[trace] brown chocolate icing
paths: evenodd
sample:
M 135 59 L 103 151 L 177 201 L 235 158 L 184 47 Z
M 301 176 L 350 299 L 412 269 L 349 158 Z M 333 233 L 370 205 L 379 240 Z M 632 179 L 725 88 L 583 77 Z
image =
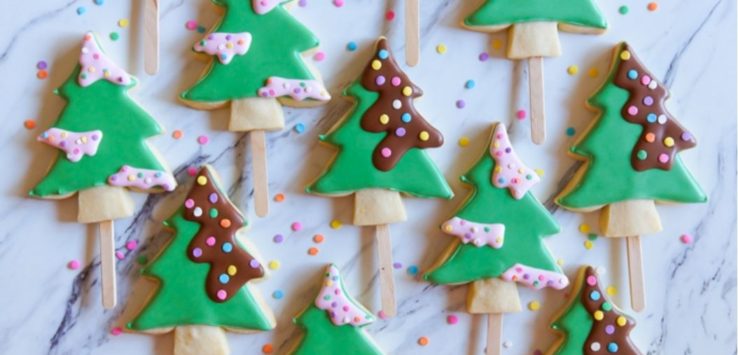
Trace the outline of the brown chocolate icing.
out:
M 620 47 L 616 60 L 618 64 L 613 81 L 615 85 L 626 90 L 630 93 L 628 101 L 622 109 L 621 114 L 623 118 L 629 122 L 642 125 L 643 131 L 632 152 L 631 161 L 633 167 L 637 172 L 655 168 L 665 170 L 671 169 L 676 153 L 682 150 L 694 147 L 696 143 L 695 138 L 678 123 L 666 109 L 664 104 L 669 95 L 667 90 L 640 62 L 632 49 L 627 43 L 623 43 Z
M 197 263 L 210 263 L 210 268 L 206 281 L 206 290 L 209 297 L 216 302 L 224 302 L 230 299 L 247 281 L 264 276 L 264 270 L 262 266 L 256 259 L 240 246 L 236 240 L 236 232 L 246 224 L 244 218 L 240 212 L 222 192 L 218 187 L 213 175 L 207 167 L 203 167 L 198 174 L 185 202 L 183 213 L 185 219 L 199 223 L 201 227 L 188 246 L 187 255 L 190 260 Z
M 443 144 L 443 137 L 440 132 L 428 123 L 416 110 L 413 105 L 413 100 L 422 95 L 422 90 L 414 85 L 405 74 L 399 68 L 387 46 L 386 39 L 382 38 L 377 41 L 375 55 L 364 70 L 361 80 L 361 85 L 370 91 L 379 93 L 379 98 L 365 113 L 361 120 L 361 126 L 364 130 L 375 133 L 386 132 L 385 138 L 378 144 L 373 153 L 373 163 L 376 168 L 382 171 L 388 171 L 394 168 L 397 163 L 410 148 L 423 148 L 438 147 Z

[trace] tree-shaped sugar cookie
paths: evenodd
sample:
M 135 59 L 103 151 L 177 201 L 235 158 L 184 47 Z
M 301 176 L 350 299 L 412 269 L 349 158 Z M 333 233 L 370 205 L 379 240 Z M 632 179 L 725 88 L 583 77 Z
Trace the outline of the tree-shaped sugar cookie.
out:
M 571 156 L 585 162 L 567 186 L 556 199 L 556 203 L 570 210 L 587 212 L 601 209 L 601 233 L 608 237 L 626 237 L 627 242 L 631 285 L 631 301 L 634 310 L 641 311 L 645 306 L 640 240 L 639 236 L 658 232 L 663 230 L 653 201 L 676 203 L 694 203 L 706 201 L 706 196 L 679 157 L 678 151 L 696 146 L 696 139 L 679 124 L 664 106 L 668 95 L 667 89 L 641 64 L 629 44 L 621 43 L 615 47 L 612 68 L 604 84 L 588 102 L 588 106 L 597 111 L 599 115 L 575 142 L 570 150 Z
M 275 325 L 275 320 L 269 309 L 250 285 L 251 281 L 262 278 L 265 273 L 263 266 L 251 253 L 240 232 L 246 224 L 244 217 L 223 191 L 213 169 L 205 165 L 199 172 L 190 191 L 178 211 L 164 223 L 175 232 L 171 241 L 144 271 L 144 275 L 158 281 L 158 288 L 146 306 L 127 326 L 131 330 L 159 334 L 175 330 L 175 354 L 215 354 L 228 353 L 228 347 L 223 330 L 242 332 L 271 330 Z
M 453 194 L 441 173 L 422 148 L 440 147 L 444 140 L 441 133 L 428 123 L 414 107 L 414 99 L 421 96 L 422 92 L 400 69 L 391 54 L 385 38 L 380 38 L 377 42 L 374 54 L 360 78 L 346 89 L 345 94 L 356 101 L 354 108 L 325 135 L 320 137 L 322 141 L 338 149 L 337 155 L 318 179 L 306 189 L 310 193 L 332 196 L 356 195 L 354 215 L 354 224 L 361 226 L 377 226 L 377 232 L 383 293 L 383 311 L 391 316 L 395 311 L 392 275 L 391 244 L 389 237 L 388 224 L 407 220 L 400 193 L 426 198 L 451 198 Z
M 66 100 L 66 105 L 54 125 L 39 136 L 38 140 L 60 150 L 58 156 L 47 174 L 28 194 L 34 197 L 52 199 L 66 198 L 78 193 L 79 208 L 78 223 L 100 223 L 103 305 L 109 309 L 114 307 L 116 302 L 115 280 L 114 231 L 112 220 L 133 216 L 134 205 L 124 188 L 130 188 L 140 191 L 173 191 L 177 182 L 145 140 L 161 133 L 161 126 L 128 95 L 128 91 L 136 85 L 137 81 L 109 58 L 101 49 L 93 33 L 86 33 L 83 40 L 78 65 L 64 84 L 54 92 Z
M 302 57 L 319 45 L 318 39 L 306 28 L 290 15 L 282 2 L 273 0 L 210 0 L 224 11 L 223 17 L 211 32 L 194 45 L 194 50 L 212 57 L 210 63 L 200 79 L 193 86 L 182 93 L 181 98 L 186 104 L 199 109 L 215 109 L 231 103 L 230 131 L 250 132 L 253 157 L 256 211 L 257 215 L 264 216 L 268 213 L 268 194 L 264 131 L 281 130 L 284 126 L 284 118 L 280 104 L 295 106 L 322 104 L 331 99 L 317 72 Z
M 379 355 L 383 353 L 363 328 L 375 320 L 371 313 L 355 300 L 351 296 L 344 287 L 343 280 L 337 267 L 331 264 L 327 268 L 322 278 L 321 289 L 314 301 L 294 319 L 295 323 L 304 329 L 305 333 L 290 354 L 299 355 L 311 355 L 315 354 L 328 355 L 338 355 L 350 353 L 357 355 Z
M 558 31 L 593 34 L 603 33 L 607 27 L 606 20 L 598 8 L 594 0 L 485 0 L 484 4 L 464 20 L 463 25 L 468 29 L 485 32 L 509 31 L 507 57 L 511 59 L 528 59 L 529 73 L 531 131 L 534 144 L 541 144 L 545 140 L 543 65 L 542 57 L 558 57 L 561 53 Z
M 520 311 L 520 305 L 515 282 L 537 289 L 548 287 L 561 290 L 568 285 L 568 280 L 554 260 L 544 243 L 544 237 L 559 233 L 559 227 L 548 211 L 528 190 L 540 180 L 536 172 L 524 165 L 513 149 L 503 123 L 495 123 L 493 127 L 490 142 L 481 158 L 469 172 L 461 177 L 462 181 L 472 186 L 473 190 L 455 215 L 441 225 L 442 231 L 452 237 L 453 241 L 445 252 L 423 277 L 434 284 L 447 284 L 452 285 L 470 283 L 467 307 L 469 312 L 475 314 L 488 314 L 489 331 L 488 336 L 488 354 L 498 354 L 500 350 L 501 322 L 503 313 Z
M 561 339 L 548 350 L 547 355 L 619 354 L 624 355 L 641 355 L 640 351 L 632 343 L 629 336 L 631 331 L 635 326 L 635 321 L 623 313 L 617 308 L 603 291 L 599 277 L 592 266 L 582 266 L 574 285 L 575 289 L 570 292 L 570 300 L 557 317 L 551 326 L 555 330 L 562 335 Z

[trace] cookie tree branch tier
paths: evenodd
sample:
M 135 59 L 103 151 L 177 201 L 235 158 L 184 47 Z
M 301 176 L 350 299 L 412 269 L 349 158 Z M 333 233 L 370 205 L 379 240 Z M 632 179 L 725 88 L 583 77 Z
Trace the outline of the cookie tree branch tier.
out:
M 175 354 L 228 354 L 228 347 L 223 329 L 239 332 L 262 331 L 274 329 L 275 323 L 274 317 L 254 289 L 250 287 L 251 281 L 263 278 L 265 273 L 263 266 L 253 255 L 239 233 L 247 223 L 241 213 L 222 190 L 213 169 L 205 165 L 199 172 L 190 191 L 178 211 L 164 223 L 175 232 L 172 239 L 151 264 L 143 269 L 143 275 L 153 279 L 160 285 L 145 307 L 127 327 L 132 330 L 160 334 L 175 330 Z
M 350 85 L 343 93 L 357 102 L 352 110 L 330 130 L 328 134 L 320 137 L 321 141 L 339 150 L 332 162 L 316 181 L 306 189 L 310 193 L 332 196 L 356 195 L 354 218 L 354 224 L 362 226 L 377 226 L 381 274 L 383 289 L 383 311 L 391 316 L 395 310 L 392 280 L 391 244 L 387 224 L 407 220 L 400 193 L 426 198 L 451 198 L 453 194 L 442 175 L 423 149 L 441 146 L 443 142 L 442 134 L 429 124 L 414 107 L 414 99 L 423 94 L 400 69 L 390 52 L 386 39 L 380 38 L 377 42 L 374 54 L 360 78 Z
M 459 210 L 441 226 L 442 231 L 454 239 L 446 251 L 423 277 L 432 283 L 454 285 L 470 283 L 467 307 L 469 312 L 475 314 L 488 314 L 488 354 L 500 354 L 501 314 L 521 310 L 515 282 L 520 283 L 535 289 L 547 288 L 562 289 L 568 285 L 568 280 L 554 260 L 543 241 L 545 237 L 559 232 L 559 227 L 551 215 L 528 189 L 540 181 L 538 175 L 518 158 L 512 147 L 504 125 L 496 122 L 493 126 L 488 148 L 476 165 L 460 179 L 473 189 Z
M 692 134 L 685 130 L 665 108 L 668 91 L 638 60 L 632 48 L 626 42 L 615 46 L 611 70 L 605 83 L 594 96 L 589 99 L 588 106 L 600 114 L 575 142 L 570 149 L 571 156 L 585 162 L 557 199 L 556 203 L 570 210 L 587 212 L 602 209 L 600 216 L 601 234 L 610 237 L 626 237 L 630 264 L 631 298 L 634 310 L 639 311 L 645 307 L 641 253 L 639 236 L 662 231 L 660 220 L 653 201 L 676 203 L 694 203 L 705 202 L 707 198 L 678 155 L 681 150 L 695 147 L 696 141 Z
M 630 339 L 630 333 L 635 326 L 635 321 L 620 311 L 612 302 L 602 290 L 600 279 L 592 266 L 584 266 L 580 270 L 568 304 L 556 318 L 551 327 L 563 336 L 546 354 L 551 355 L 593 355 L 605 353 L 628 355 L 641 355 L 640 351 L 632 343 Z
M 363 328 L 375 320 L 371 313 L 355 300 L 351 296 L 345 289 L 342 278 L 338 269 L 335 265 L 329 265 L 322 277 L 321 289 L 314 301 L 294 319 L 295 324 L 304 329 L 305 333 L 290 354 L 297 355 L 339 355 L 346 354 L 349 348 L 351 354 L 360 355 L 379 355 L 383 353 Z
M 34 197 L 52 199 L 66 198 L 78 193 L 79 208 L 78 223 L 100 223 L 101 233 L 101 259 L 103 298 L 103 305 L 109 309 L 116 305 L 115 279 L 114 236 L 113 220 L 132 216 L 134 205 L 125 188 L 152 192 L 171 191 L 176 188 L 176 181 L 145 140 L 161 133 L 162 129 L 155 120 L 128 95 L 128 91 L 137 84 L 137 80 L 113 62 L 101 49 L 93 33 L 87 33 L 84 37 L 78 63 L 68 80 L 54 92 L 66 100 L 66 105 L 54 125 L 39 136 L 38 140 L 60 150 L 57 158 L 46 175 L 28 194 Z
M 464 20 L 462 26 L 472 30 L 486 32 L 496 32 L 509 29 L 507 57 L 511 59 L 528 59 L 529 71 L 531 132 L 533 142 L 540 145 L 545 140 L 543 62 L 542 57 L 559 57 L 561 53 L 558 31 L 592 34 L 604 33 L 607 27 L 606 20 L 593 0 L 486 0 L 482 6 Z
M 212 57 L 201 78 L 194 85 L 181 94 L 182 101 L 196 109 L 215 109 L 231 103 L 231 117 L 228 130 L 238 132 L 250 132 L 254 170 L 256 213 L 264 217 L 268 212 L 268 194 L 264 131 L 281 130 L 284 126 L 284 117 L 280 105 L 299 106 L 322 104 L 331 99 L 317 72 L 302 57 L 319 45 L 318 39 L 306 28 L 289 14 L 284 4 L 277 1 L 249 0 L 210 0 L 224 11 L 221 21 L 201 40 L 195 44 L 194 50 Z

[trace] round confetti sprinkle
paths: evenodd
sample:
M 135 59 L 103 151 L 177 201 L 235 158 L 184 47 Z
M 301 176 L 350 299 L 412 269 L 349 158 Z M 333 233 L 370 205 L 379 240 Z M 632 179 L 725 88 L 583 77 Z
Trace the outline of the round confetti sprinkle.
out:
M 588 240 L 595 241 L 599 238 L 598 237 L 597 235 L 593 233 L 589 233 L 587 236 Z
M 602 311 L 598 310 L 594 312 L 593 316 L 595 320 L 600 321 L 603 319 L 604 319 L 604 313 Z
M 617 288 L 613 286 L 608 286 L 606 289 L 606 293 L 610 296 L 615 296 L 617 293 Z
M 203 176 L 199 176 L 196 180 L 197 184 L 201 186 L 204 186 L 208 181 L 207 177 Z
M 36 68 L 40 70 L 44 70 L 48 68 L 48 65 L 46 61 L 42 60 L 38 62 L 37 61 Z
M 649 2 L 647 6 L 648 11 L 650 11 L 652 12 L 657 10 L 658 8 L 658 3 L 654 2 Z
M 322 61 L 326 58 L 326 54 L 324 52 L 320 51 L 316 53 L 315 54 L 313 57 L 314 60 L 320 62 L 318 61 Z
M 560 258 L 556 260 L 557 265 L 562 266 L 564 265 L 564 260 Z
M 94 3 L 99 6 L 104 4 L 104 0 L 94 0 Z
M 76 9 L 76 13 L 79 15 L 84 15 L 82 14 L 86 13 L 86 8 L 81 6 Z
M 642 149 L 638 151 L 636 155 L 637 158 L 642 161 L 643 160 L 647 159 L 648 155 L 647 151 Z
M 314 247 L 310 247 L 308 250 L 308 255 L 314 256 L 318 254 L 319 250 L 318 248 Z
M 177 140 L 182 138 L 183 136 L 183 132 L 180 130 L 174 130 L 172 133 L 172 138 L 177 139 Z
M 337 7 L 341 7 L 345 4 L 344 0 L 333 0 L 333 4 Z
M 591 275 L 586 278 L 586 281 L 589 286 L 595 286 L 597 283 L 597 279 L 596 277 Z
M 684 244 L 688 244 L 692 243 L 693 238 L 691 237 L 693 236 L 686 234 L 684 234 L 680 236 L 680 241 Z
M 419 271 L 418 267 L 414 265 L 412 265 L 407 268 L 407 273 L 413 276 L 417 275 Z
M 528 303 L 528 309 L 532 311 L 536 311 L 540 309 L 540 302 L 538 301 L 532 301 Z
M 490 57 L 488 53 L 486 52 L 481 52 L 478 57 L 480 61 L 484 62 L 488 60 Z
M 593 248 L 593 244 L 592 241 L 588 240 L 587 239 L 584 243 L 584 245 L 585 249 L 589 250 Z
M 204 33 L 206 32 L 206 28 L 204 26 L 198 25 L 197 30 L 198 33 Z
M 462 109 L 464 108 L 466 104 L 465 101 L 460 99 L 456 101 L 456 106 L 458 109 Z
M 394 262 L 393 264 L 393 268 L 396 269 L 401 269 L 403 267 L 402 263 L 398 262 Z
M 79 269 L 81 264 L 80 263 L 78 260 L 72 260 L 67 263 L 67 268 L 71 270 L 75 270 Z
M 47 78 L 48 76 L 48 72 L 45 70 L 39 70 L 37 73 L 37 78 L 42 80 Z
M 263 345 L 262 349 L 262 353 L 266 354 L 270 354 L 273 353 L 273 345 L 269 343 L 268 343 L 264 345 Z
M 285 195 L 281 193 L 277 193 L 274 197 L 274 201 L 277 202 L 283 202 L 285 199 Z
M 596 68 L 591 68 L 588 72 L 588 76 L 592 78 L 594 78 L 598 76 L 599 74 L 599 70 Z
M 26 119 L 23 124 L 25 128 L 30 130 L 35 128 L 36 126 L 36 121 L 32 119 Z
M 199 137 L 198 135 L 197 141 L 200 145 L 204 145 L 208 143 L 209 139 L 208 137 L 204 135 L 200 135 Z
M 272 296 L 273 298 L 278 300 L 283 298 L 284 297 L 284 293 L 280 290 L 275 290 L 272 294 Z
M 118 260 L 122 260 L 126 257 L 125 256 L 121 251 L 117 251 L 116 250 L 115 255 Z
M 458 145 L 461 147 L 466 147 L 470 143 L 470 139 L 468 137 L 464 136 L 458 140 Z
M 629 11 L 629 10 L 628 6 L 622 5 L 624 6 L 620 6 L 618 10 L 621 15 L 626 15 Z
M 110 334 L 114 336 L 117 336 L 123 333 L 121 332 L 123 331 L 121 327 L 113 327 L 110 332 Z
M 293 128 L 296 133 L 300 134 L 304 132 L 305 130 L 305 125 L 302 123 L 297 123 Z
M 459 319 L 458 320 L 458 316 L 451 314 L 446 317 L 446 320 L 448 324 L 453 325 L 457 324 Z
M 570 137 L 574 136 L 576 133 L 576 132 L 575 128 L 571 127 L 568 127 L 566 130 L 566 135 Z
M 499 39 L 494 39 L 491 44 L 492 44 L 492 48 L 495 50 L 500 50 L 502 47 L 502 41 Z
M 317 234 L 313 236 L 313 241 L 318 244 L 322 243 L 324 240 L 324 236 L 320 234 Z
M 516 117 L 518 120 L 522 120 L 526 118 L 527 114 L 527 112 L 525 110 L 521 109 L 516 112 Z
M 584 223 L 579 226 L 579 230 L 581 233 L 588 234 L 590 231 L 590 226 L 588 224 Z
M 621 326 L 625 326 L 627 323 L 627 319 L 623 316 L 619 316 L 616 320 L 617 325 L 623 327 Z
M 132 241 L 128 241 L 125 246 L 127 247 L 125 248 L 131 251 L 136 249 L 138 245 L 138 242 L 135 240 L 130 240 Z
M 385 19 L 389 21 L 392 21 L 396 16 L 395 12 L 391 10 L 388 10 L 385 14 Z
M 386 314 L 383 310 L 379 310 L 377 314 L 378 317 L 383 320 L 387 319 L 387 315 Z
M 121 19 L 118 21 L 118 25 L 120 28 L 124 28 L 128 27 L 129 23 L 129 20 L 124 18 L 125 19 Z
M 335 220 L 335 219 L 330 222 L 330 228 L 335 229 L 340 229 L 342 227 L 342 223 L 338 220 Z
M 193 31 L 197 30 L 198 26 L 197 22 L 194 20 L 190 20 L 185 23 L 185 28 L 188 30 Z
M 618 345 L 614 342 L 612 342 L 608 344 L 607 348 L 609 352 L 614 353 L 618 351 L 619 349 Z
M 572 65 L 567 68 L 567 73 L 572 76 L 577 74 L 579 70 L 579 67 L 576 65 Z
M 284 236 L 280 234 L 276 234 L 273 238 L 274 243 L 282 243 L 284 240 Z
M 442 43 L 436 46 L 436 52 L 442 55 L 446 53 L 447 49 L 446 45 Z
M 417 342 L 420 346 L 424 346 L 428 345 L 429 341 L 428 337 L 422 336 L 417 340 Z
M 352 52 L 357 50 L 358 46 L 355 41 L 352 41 L 348 43 L 346 47 L 347 50 Z
M 540 169 L 534 169 L 534 170 L 539 177 L 543 177 L 545 173 L 545 171 L 544 170 L 539 168 Z
M 279 269 L 281 265 L 279 261 L 277 260 L 273 260 L 268 263 L 268 268 L 271 270 L 277 270 Z
M 293 222 L 290 227 L 292 231 L 294 231 L 296 232 L 301 230 L 302 228 L 302 226 L 300 222 Z
M 467 89 L 471 89 L 475 87 L 476 84 L 474 80 L 467 80 L 465 84 L 465 88 Z

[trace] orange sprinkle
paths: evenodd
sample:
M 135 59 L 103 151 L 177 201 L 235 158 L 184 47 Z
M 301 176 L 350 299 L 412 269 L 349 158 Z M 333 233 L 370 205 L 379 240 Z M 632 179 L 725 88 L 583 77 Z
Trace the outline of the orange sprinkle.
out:
M 36 126 L 36 121 L 32 119 L 28 119 L 24 121 L 24 126 L 25 128 L 30 130 L 35 128 Z
M 314 247 L 310 247 L 308 250 L 308 254 L 312 256 L 318 255 L 319 249 Z
M 184 133 L 180 130 L 175 130 L 172 132 L 172 136 L 174 139 L 178 139 L 182 138 L 183 134 Z
M 317 234 L 313 236 L 313 241 L 316 243 L 322 243 L 324 240 L 324 236 L 320 234 Z
M 231 225 L 231 221 L 228 219 L 222 219 L 220 222 L 220 226 L 224 228 L 229 228 Z
M 655 140 L 655 134 L 653 133 L 647 133 L 645 137 L 645 140 L 650 143 L 653 143 Z
M 647 9 L 650 11 L 656 11 L 658 8 L 658 3 L 654 2 L 650 2 L 649 4 L 648 2 Z
M 47 78 L 48 76 L 48 72 L 45 70 L 39 70 L 37 73 L 37 78 L 42 80 Z
M 270 343 L 266 343 L 262 348 L 262 352 L 265 354 L 269 354 L 273 353 L 273 345 Z
M 274 201 L 276 202 L 280 202 L 284 201 L 285 197 L 284 194 L 280 193 L 279 193 L 274 196 Z
M 417 341 L 420 346 L 424 346 L 428 345 L 429 341 L 429 339 L 427 337 L 423 336 L 419 338 L 418 341 Z

